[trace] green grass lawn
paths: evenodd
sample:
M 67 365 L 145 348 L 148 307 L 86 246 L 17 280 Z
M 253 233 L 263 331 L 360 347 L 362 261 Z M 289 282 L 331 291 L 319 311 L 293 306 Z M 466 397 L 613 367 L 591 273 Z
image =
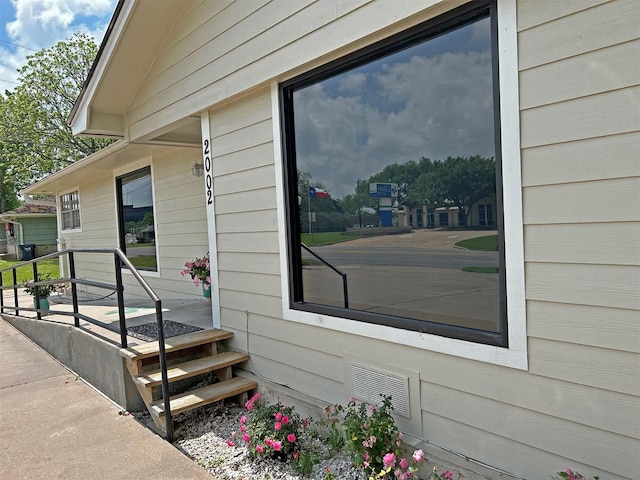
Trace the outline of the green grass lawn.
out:
M 494 267 L 478 267 L 470 266 L 468 267 L 464 267 L 462 270 L 466 272 L 481 273 L 498 273 L 498 268 Z
M 51 278 L 59 278 L 59 264 L 57 259 L 49 259 L 38 262 L 38 273 L 42 275 L 48 274 Z M 21 267 L 17 271 L 17 283 L 25 283 L 25 282 L 33 279 L 33 268 L 31 264 Z M 13 285 L 12 270 L 2 272 L 2 279 L 3 285 Z M 0 260 L 0 270 L 22 263 L 17 261 L 8 261 Z
M 489 235 L 460 241 L 455 244 L 457 246 L 469 249 L 469 250 L 492 251 L 498 251 L 498 235 Z
M 301 241 L 308 246 L 315 246 L 332 244 L 362 238 L 361 236 L 349 234 L 345 234 L 340 232 L 318 232 L 320 233 L 306 234 L 301 234 Z
M 489 235 L 460 241 L 456 243 L 456 245 L 470 250 L 485 251 L 498 251 L 498 235 Z M 498 273 L 498 268 L 494 267 L 485 267 L 469 266 L 463 268 L 461 271 L 477 273 Z

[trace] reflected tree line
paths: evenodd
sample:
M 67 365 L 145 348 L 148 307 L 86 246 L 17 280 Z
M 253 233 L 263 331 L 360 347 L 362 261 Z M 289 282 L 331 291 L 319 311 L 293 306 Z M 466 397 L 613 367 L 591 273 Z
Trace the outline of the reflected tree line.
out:
M 354 193 L 345 195 L 342 199 L 330 198 L 311 198 L 308 193 L 310 186 L 327 189 L 322 182 L 314 181 L 310 173 L 298 170 L 298 185 L 300 201 L 300 225 L 303 233 L 307 233 L 309 228 L 309 213 L 313 215 L 313 230 L 318 232 L 325 231 L 343 231 L 354 226 L 353 217 L 369 214 L 378 215 L 378 199 L 370 196 L 369 183 L 394 183 L 398 185 L 398 196 L 395 208 L 403 206 L 414 208 L 422 206 L 432 209 L 443 207 L 457 207 L 461 226 L 470 226 L 470 210 L 478 201 L 494 199 L 496 194 L 496 174 L 494 157 L 487 158 L 479 155 L 468 156 L 448 157 L 443 160 L 434 160 L 424 157 L 417 161 L 410 161 L 401 164 L 395 163 L 388 165 L 381 171 L 365 179 L 358 179 L 354 188 Z

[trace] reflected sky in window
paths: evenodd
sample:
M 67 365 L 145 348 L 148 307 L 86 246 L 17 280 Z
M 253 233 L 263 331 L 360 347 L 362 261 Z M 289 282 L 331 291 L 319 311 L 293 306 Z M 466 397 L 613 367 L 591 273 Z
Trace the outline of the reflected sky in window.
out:
M 313 180 L 325 185 L 335 199 L 353 192 L 358 178 L 367 178 L 393 163 L 401 163 L 426 157 L 436 160 L 452 156 L 480 155 L 486 157 L 494 157 L 493 98 L 486 93 L 492 91 L 490 19 L 484 19 L 295 92 L 294 96 L 297 164 L 299 170 L 310 172 Z

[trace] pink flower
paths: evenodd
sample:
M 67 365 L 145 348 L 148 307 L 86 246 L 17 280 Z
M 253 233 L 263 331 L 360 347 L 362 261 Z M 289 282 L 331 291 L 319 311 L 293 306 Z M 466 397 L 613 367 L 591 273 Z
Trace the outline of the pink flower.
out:
M 235 447 L 235 443 L 233 442 L 229 439 L 228 438 L 226 442 L 229 447 Z
M 272 446 L 273 444 L 273 440 L 271 438 L 267 437 L 265 440 L 266 445 L 268 446 Z
M 252 403 L 257 401 L 261 398 L 261 394 L 259 393 L 255 393 L 250 400 Z
M 299 452 L 295 451 L 293 454 L 294 461 L 295 460 L 297 460 L 299 458 L 300 454 Z
M 281 420 L 283 425 L 285 425 L 289 423 L 289 417 L 285 415 L 283 415 Z
M 415 450 L 412 456 L 414 462 L 418 463 L 422 461 L 424 458 L 424 452 L 421 450 Z
M 242 424 L 244 425 L 241 425 L 239 429 L 240 429 L 240 431 L 244 433 L 245 431 L 246 433 L 246 425 Z
M 275 451 L 280 451 L 282 447 L 282 443 L 281 442 L 276 440 L 276 441 L 273 442 L 272 446 Z
M 296 437 L 295 434 L 291 433 L 287 436 L 287 440 L 292 443 L 294 443 L 296 441 Z
M 409 463 L 407 459 L 406 458 L 402 458 L 400 461 L 399 465 L 401 469 L 406 469 L 409 467 Z
M 274 424 L 274 428 L 276 431 L 280 431 L 282 427 L 282 424 L 279 422 L 275 422 Z
M 406 480 L 408 479 L 410 475 L 398 469 L 399 470 L 395 470 L 394 474 L 397 479 L 400 480 Z
M 383 464 L 385 468 L 387 468 L 395 466 L 396 459 L 395 455 L 391 452 L 390 452 L 383 456 Z
M 205 291 L 210 290 L 211 287 L 209 283 L 203 282 L 203 287 Z
M 256 445 L 256 451 L 259 453 L 263 453 L 264 449 L 262 445 Z
M 370 405 L 370 410 L 372 414 L 375 413 L 376 409 L 376 405 L 372 405 L 374 404 Z
M 453 473 L 448 470 L 444 473 L 443 477 L 448 480 L 453 480 L 454 476 L 453 477 Z
M 247 420 L 245 415 L 242 415 L 240 418 L 240 423 L 244 425 L 246 423 L 246 419 Z
M 250 439 L 250 436 L 246 433 L 244 433 L 242 439 L 243 437 L 243 439 L 245 443 L 249 443 Z
M 245 405 L 246 409 L 249 411 L 251 411 L 253 408 L 253 404 L 251 402 L 247 402 Z
M 282 414 L 281 412 L 277 412 L 275 415 L 275 419 L 276 421 L 280 421 L 282 418 Z

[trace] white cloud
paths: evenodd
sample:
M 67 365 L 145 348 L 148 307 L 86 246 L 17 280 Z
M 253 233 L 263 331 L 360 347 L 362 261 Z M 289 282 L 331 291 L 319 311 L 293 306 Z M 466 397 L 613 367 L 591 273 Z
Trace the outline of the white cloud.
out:
M 350 73 L 337 81 L 338 90 L 334 92 L 320 84 L 296 93 L 296 145 L 299 169 L 311 172 L 314 180 L 322 182 L 335 198 L 353 192 L 357 178 L 366 178 L 380 171 L 388 164 L 417 160 L 423 156 L 443 160 L 446 156 L 473 155 L 493 156 L 494 144 L 491 89 L 491 61 L 489 53 L 472 51 L 413 57 L 407 61 L 383 65 L 377 71 L 368 73 Z M 352 97 L 345 93 L 349 88 L 353 92 Z
M 15 18 L 4 25 L 8 37 L 12 43 L 36 50 L 50 47 L 59 41 L 67 39 L 75 32 L 87 33 L 95 38 L 97 43 L 101 41 L 115 8 L 116 0 L 10 0 L 15 12 Z M 35 52 L 22 48 L 13 48 L 3 44 L 0 48 L 0 78 L 4 80 L 16 81 L 17 77 L 16 69 L 24 65 L 26 56 Z M 8 88 L 8 84 L 2 83 L 3 89 Z

